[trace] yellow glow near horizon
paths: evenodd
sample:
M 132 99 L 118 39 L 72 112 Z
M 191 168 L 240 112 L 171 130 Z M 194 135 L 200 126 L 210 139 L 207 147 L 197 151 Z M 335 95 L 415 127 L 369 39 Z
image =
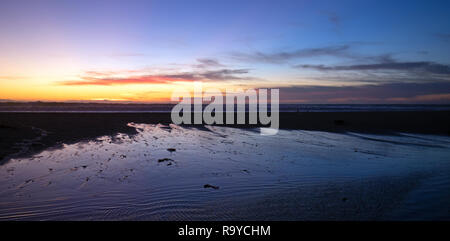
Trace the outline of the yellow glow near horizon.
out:
M 193 90 L 193 82 L 180 82 L 157 84 L 95 85 L 77 85 L 69 86 L 61 85 L 58 77 L 42 77 L 6 78 L 0 79 L 0 99 L 4 99 L 22 101 L 94 101 L 102 100 L 117 101 L 152 102 L 169 102 L 172 92 L 179 87 L 185 88 L 189 91 Z M 254 88 L 251 86 L 243 86 L 236 83 L 223 83 L 203 82 L 203 90 L 214 88 L 223 91 L 227 88 L 231 89 L 244 88 Z

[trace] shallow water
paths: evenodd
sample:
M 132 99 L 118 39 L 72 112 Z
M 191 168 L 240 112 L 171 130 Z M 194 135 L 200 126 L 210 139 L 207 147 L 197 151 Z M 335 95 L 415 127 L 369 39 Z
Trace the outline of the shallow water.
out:
M 222 127 L 186 128 L 174 125 L 168 126 L 129 123 L 138 130 L 138 135 L 130 136 L 122 134 L 112 137 L 105 136 L 97 139 L 46 150 L 29 158 L 13 159 L 0 167 L 0 220 L 247 220 L 419 220 L 450 219 L 450 138 L 441 136 L 402 134 L 394 136 L 373 135 L 357 133 L 335 133 L 295 130 L 280 130 L 276 136 L 264 136 L 259 134 L 259 129 L 242 129 Z M 205 183 L 219 188 L 204 188 Z M 176 148 L 171 153 L 167 148 Z

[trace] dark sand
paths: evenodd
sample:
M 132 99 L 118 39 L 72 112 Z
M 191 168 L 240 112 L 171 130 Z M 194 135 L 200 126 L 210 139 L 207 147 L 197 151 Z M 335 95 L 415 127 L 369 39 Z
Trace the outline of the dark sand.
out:
M 23 156 L 65 143 L 68 144 L 91 139 L 105 135 L 113 135 L 119 133 L 136 134 L 135 128 L 129 127 L 126 123 L 171 124 L 170 113 L 16 113 L 2 112 L 0 116 L 0 160 L 8 159 L 9 156 Z M 446 135 L 450 135 L 450 111 L 407 112 L 403 111 L 395 112 L 313 112 L 291 113 L 280 113 L 280 129 L 296 129 L 341 132 L 351 131 L 384 134 L 394 134 L 398 132 Z M 239 125 L 234 127 L 247 128 L 258 127 L 256 125 Z

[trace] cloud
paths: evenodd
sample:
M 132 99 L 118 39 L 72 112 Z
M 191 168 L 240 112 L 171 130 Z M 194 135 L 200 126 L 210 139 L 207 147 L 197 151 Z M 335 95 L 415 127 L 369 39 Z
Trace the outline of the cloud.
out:
M 393 58 L 393 57 L 391 53 L 385 53 L 387 54 L 383 54 L 375 56 L 361 56 L 359 60 L 362 61 L 367 61 L 373 63 L 393 63 L 397 61 Z
M 91 71 L 87 72 L 78 80 L 74 80 L 58 82 L 59 85 L 73 86 L 94 85 L 101 85 L 105 86 L 116 85 L 139 84 L 169 84 L 174 82 L 209 81 L 216 81 L 239 80 L 247 80 L 252 78 L 250 77 L 240 76 L 249 73 L 249 69 L 221 69 L 219 70 L 215 70 L 196 72 L 197 71 L 190 72 L 169 74 L 147 75 L 129 75 L 125 77 L 118 77 L 114 75 L 114 72 L 95 72 Z
M 418 102 L 430 102 L 445 101 L 450 102 L 450 93 L 446 93 L 448 94 L 436 94 L 420 95 L 412 97 L 406 98 L 398 97 L 390 98 L 386 99 L 390 101 L 411 102 L 413 101 Z
M 169 83 L 175 81 L 180 81 L 184 79 L 170 78 L 171 77 L 157 76 L 147 75 L 145 76 L 121 77 L 105 77 L 101 78 L 93 77 L 82 77 L 81 80 L 65 81 L 59 82 L 60 85 L 72 86 L 93 85 L 101 85 L 105 86 L 114 85 L 137 84 L 154 84 Z
M 199 74 L 200 79 L 217 80 L 234 80 L 247 79 L 249 78 L 244 78 L 238 75 L 246 74 L 249 73 L 249 69 L 220 69 L 222 70 L 209 71 Z
M 238 61 L 249 62 L 274 63 L 283 63 L 289 60 L 295 59 L 315 57 L 322 56 L 330 56 L 346 58 L 353 58 L 357 57 L 353 55 L 348 52 L 350 45 L 338 45 L 336 46 L 331 46 L 315 48 L 310 48 L 300 49 L 292 51 L 285 51 L 269 53 L 259 52 L 248 53 L 236 52 L 231 53 L 231 57 Z
M 360 104 L 365 103 L 431 103 L 450 104 L 450 83 L 446 82 L 436 82 L 432 83 L 391 83 L 376 85 L 348 86 L 302 86 L 280 87 L 280 101 L 286 103 L 293 103 L 297 102 L 304 103 L 356 103 Z
M 195 67 L 200 68 L 217 67 L 221 67 L 225 66 L 215 59 L 205 58 L 200 58 L 196 60 L 200 63 L 198 64 L 196 64 Z
M 353 41 L 346 44 L 312 48 L 306 48 L 289 51 L 267 52 L 256 51 L 254 52 L 232 52 L 228 55 L 235 60 L 243 62 L 257 63 L 283 64 L 290 60 L 305 59 L 319 57 L 331 57 L 366 63 L 388 63 L 395 62 L 395 60 L 392 56 L 392 52 L 374 56 L 368 56 L 363 54 L 359 54 L 354 51 L 355 47 L 363 45 L 369 45 L 380 44 L 379 42 L 375 42 Z
M 450 66 L 442 64 L 431 62 L 424 61 L 418 62 L 394 62 L 390 61 L 390 62 L 371 64 L 349 65 L 326 66 L 324 65 L 296 65 L 295 68 L 301 68 L 314 69 L 320 71 L 374 71 L 381 70 L 404 71 L 411 71 L 421 73 L 437 74 L 446 75 L 450 75 Z

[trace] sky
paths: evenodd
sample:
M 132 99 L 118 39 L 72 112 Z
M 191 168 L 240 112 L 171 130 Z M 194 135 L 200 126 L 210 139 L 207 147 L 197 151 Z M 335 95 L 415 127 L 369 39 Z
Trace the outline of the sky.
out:
M 377 103 L 427 103 L 450 104 L 450 1 L 371 1 L 367 0 L 347 1 L 265 1 L 261 0 L 161 1 L 112 0 L 90 1 L 1 0 L 0 5 L 0 100 L 33 101 L 103 101 L 168 102 L 175 87 L 191 88 L 193 81 L 201 81 L 204 87 L 221 89 L 279 88 L 281 103 L 349 103 L 354 104 Z

